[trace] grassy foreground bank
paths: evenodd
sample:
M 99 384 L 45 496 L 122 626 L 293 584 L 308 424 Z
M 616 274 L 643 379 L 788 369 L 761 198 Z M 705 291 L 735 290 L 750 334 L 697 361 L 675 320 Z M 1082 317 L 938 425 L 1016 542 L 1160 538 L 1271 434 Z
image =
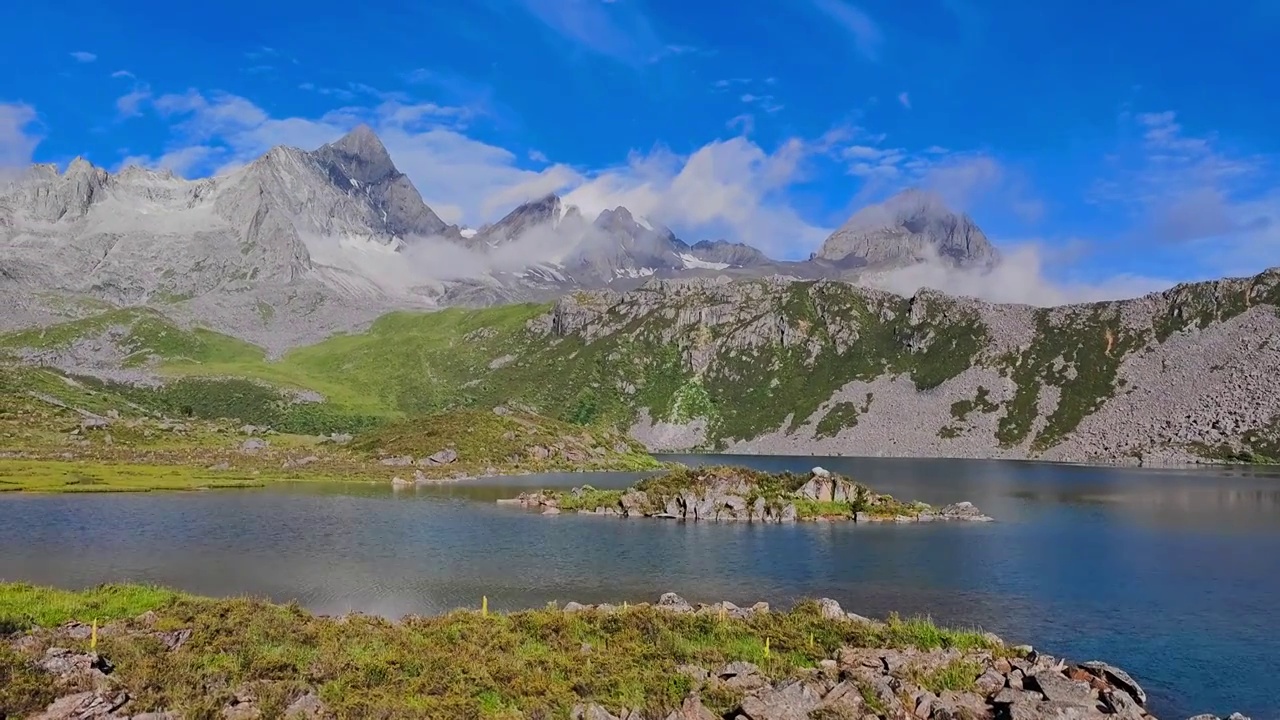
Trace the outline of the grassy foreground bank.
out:
M 715 667 L 738 660 L 754 663 L 771 680 L 793 677 L 848 648 L 1003 650 L 992 638 L 977 632 L 942 629 L 925 620 L 891 619 L 883 625 L 825 616 L 818 602 L 802 602 L 788 612 L 761 612 L 739 620 L 713 610 L 682 614 L 645 605 L 570 613 L 552 608 L 504 614 L 462 610 L 438 617 L 410 617 L 398 622 L 358 615 L 337 618 L 313 615 L 297 607 L 247 599 L 206 599 L 148 586 L 114 585 L 77 593 L 19 584 L 0 584 L 0 632 L 12 635 L 0 644 L 0 716 L 23 717 L 68 691 L 36 663 L 52 645 L 88 653 L 92 640 L 86 632 L 68 633 L 65 622 L 100 623 L 96 650 L 114 666 L 107 681 L 128 693 L 130 714 L 163 709 L 191 718 L 217 717 L 240 697 L 252 696 L 262 717 L 280 717 L 289 703 L 312 691 L 335 717 L 565 718 L 579 702 L 596 702 L 616 712 L 627 707 L 658 715 L 678 707 L 694 682 L 679 666 Z M 704 687 L 701 701 L 716 714 L 730 711 L 743 698 L 740 689 Z M 947 687 L 954 681 L 943 671 L 930 681 Z

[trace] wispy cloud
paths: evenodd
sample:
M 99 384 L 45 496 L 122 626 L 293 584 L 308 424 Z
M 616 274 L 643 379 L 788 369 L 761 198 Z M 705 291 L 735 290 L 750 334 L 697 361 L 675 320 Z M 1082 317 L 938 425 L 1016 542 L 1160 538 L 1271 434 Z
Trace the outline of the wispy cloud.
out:
M 856 6 L 843 0 L 812 0 L 815 7 L 849 34 L 853 39 L 858 50 L 867 58 L 874 61 L 879 59 L 884 39 L 881 29 L 871 16 Z
M 1136 235 L 1142 240 L 1184 244 L 1189 250 L 1204 249 L 1206 260 L 1215 267 L 1235 271 L 1257 258 L 1270 255 L 1270 265 L 1280 254 L 1280 197 L 1275 189 L 1280 182 L 1276 158 L 1229 148 L 1215 133 L 1190 134 L 1172 111 L 1121 114 L 1122 126 L 1135 135 L 1111 156 L 1109 173 L 1094 185 L 1088 199 L 1102 206 L 1115 206 L 1128 211 L 1134 220 Z
M 139 83 L 129 92 L 117 98 L 116 103 L 117 114 L 119 118 L 124 119 L 136 117 L 142 114 L 142 105 L 152 98 L 151 88 L 146 83 Z
M 899 103 L 906 109 L 910 110 L 912 106 L 910 98 L 908 92 L 902 91 L 897 97 Z
M 521 6 L 551 30 L 577 47 L 634 67 L 645 65 L 662 56 L 673 46 L 660 40 L 643 10 L 634 2 L 603 3 L 598 0 L 512 0 Z
M 110 77 L 115 79 L 124 78 L 133 78 L 135 77 L 134 73 L 124 69 L 112 72 Z
M 78 62 L 83 63 L 91 63 L 97 61 L 97 55 L 91 52 L 85 51 L 75 51 L 70 53 L 70 56 Z
M 886 136 L 858 128 L 855 133 L 857 142 L 841 147 L 839 154 L 846 164 L 848 173 L 861 179 L 863 183 L 856 201 L 865 202 L 911 187 L 920 187 L 937 193 L 948 205 L 961 210 L 969 210 L 993 199 L 1025 221 L 1036 221 L 1044 214 L 1044 204 L 1031 190 L 1026 178 L 989 153 L 980 151 L 954 152 L 938 146 L 915 150 L 885 144 Z
M 924 287 L 955 295 L 975 297 L 993 302 L 1046 306 L 1137 297 L 1152 292 L 1166 289 L 1175 283 L 1170 279 L 1131 274 L 1120 274 L 1095 280 L 1083 280 L 1071 277 L 1053 277 L 1065 264 L 1054 243 L 1033 241 L 1008 244 L 1002 250 L 1002 261 L 992 269 L 964 269 L 931 257 L 924 262 L 873 274 L 862 279 L 861 283 L 909 296 Z
M 753 105 L 757 107 L 762 111 L 770 114 L 774 114 L 783 110 L 785 106 L 777 102 L 772 94 L 759 95 L 750 93 L 745 93 L 738 98 L 744 103 Z

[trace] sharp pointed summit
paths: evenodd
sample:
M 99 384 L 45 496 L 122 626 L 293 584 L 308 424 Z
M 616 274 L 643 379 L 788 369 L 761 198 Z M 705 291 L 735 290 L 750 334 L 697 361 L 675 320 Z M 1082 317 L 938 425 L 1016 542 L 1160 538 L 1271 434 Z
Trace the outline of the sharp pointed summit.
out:
M 375 184 L 390 175 L 398 173 L 389 153 L 373 129 L 368 124 L 360 124 L 337 141 L 326 145 L 317 150 L 315 154 L 331 159 L 341 166 L 349 178 L 365 184 Z
M 375 223 L 383 233 L 403 239 L 415 236 L 445 236 L 455 240 L 462 239 L 457 229 L 441 220 L 425 203 L 411 181 L 396 168 L 389 153 L 373 129 L 362 123 L 335 142 L 324 145 L 310 154 L 329 175 L 330 182 L 348 195 L 365 197 L 375 211 Z

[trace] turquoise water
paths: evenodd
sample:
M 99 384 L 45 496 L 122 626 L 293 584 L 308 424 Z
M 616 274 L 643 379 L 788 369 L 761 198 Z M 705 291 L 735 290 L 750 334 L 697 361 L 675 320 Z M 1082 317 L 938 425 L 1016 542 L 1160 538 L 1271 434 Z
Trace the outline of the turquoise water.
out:
M 1166 718 L 1239 710 L 1259 720 L 1280 718 L 1280 503 L 1280 476 L 1241 470 L 1152 471 L 1003 462 L 765 457 L 733 457 L 733 461 L 770 469 L 806 470 L 816 464 L 853 475 L 882 491 L 936 503 L 970 500 L 999 521 L 984 525 L 860 526 L 845 523 L 784 526 L 689 524 L 570 515 L 543 517 L 491 502 L 535 486 L 625 486 L 637 476 L 576 474 L 484 480 L 455 485 L 394 490 L 385 486 L 288 485 L 259 490 L 177 494 L 0 497 L 0 578 L 76 587 L 121 580 L 150 581 L 211 595 L 250 593 L 299 602 L 320 612 L 428 613 L 477 604 L 484 594 L 495 608 L 515 609 L 555 602 L 643 601 L 674 590 L 692 601 L 788 602 L 825 595 L 864 615 L 927 614 L 942 622 L 978 626 L 1077 660 L 1105 659 L 1129 670 L 1147 687 L 1155 715 Z

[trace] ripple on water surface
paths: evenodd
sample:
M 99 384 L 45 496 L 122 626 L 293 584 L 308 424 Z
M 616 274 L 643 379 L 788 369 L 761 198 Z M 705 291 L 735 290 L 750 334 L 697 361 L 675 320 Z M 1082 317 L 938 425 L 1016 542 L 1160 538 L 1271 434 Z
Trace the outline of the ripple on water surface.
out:
M 248 593 L 301 602 L 320 612 L 366 611 L 395 616 L 477 605 L 482 594 L 499 610 L 540 606 L 548 602 L 643 601 L 673 589 L 693 601 L 790 602 L 800 597 L 829 596 L 863 615 L 927 614 L 944 623 L 977 625 L 1077 660 L 1103 658 L 1131 671 L 1149 688 L 1154 712 L 1163 718 L 1240 709 L 1257 719 L 1280 718 L 1280 701 L 1274 694 L 1280 611 L 1280 478 L 1248 471 L 1171 472 L 1001 462 L 759 457 L 726 459 L 770 470 L 805 470 L 816 464 L 854 476 L 881 491 L 938 504 L 968 499 L 998 520 L 985 525 L 867 526 L 839 523 L 784 526 L 691 524 L 569 515 L 544 517 L 492 502 L 538 486 L 624 487 L 642 476 L 564 474 L 394 489 L 386 486 L 288 485 L 259 490 L 177 494 L 0 497 L 0 578 L 75 587 L 125 580 L 157 582 L 211 595 Z

